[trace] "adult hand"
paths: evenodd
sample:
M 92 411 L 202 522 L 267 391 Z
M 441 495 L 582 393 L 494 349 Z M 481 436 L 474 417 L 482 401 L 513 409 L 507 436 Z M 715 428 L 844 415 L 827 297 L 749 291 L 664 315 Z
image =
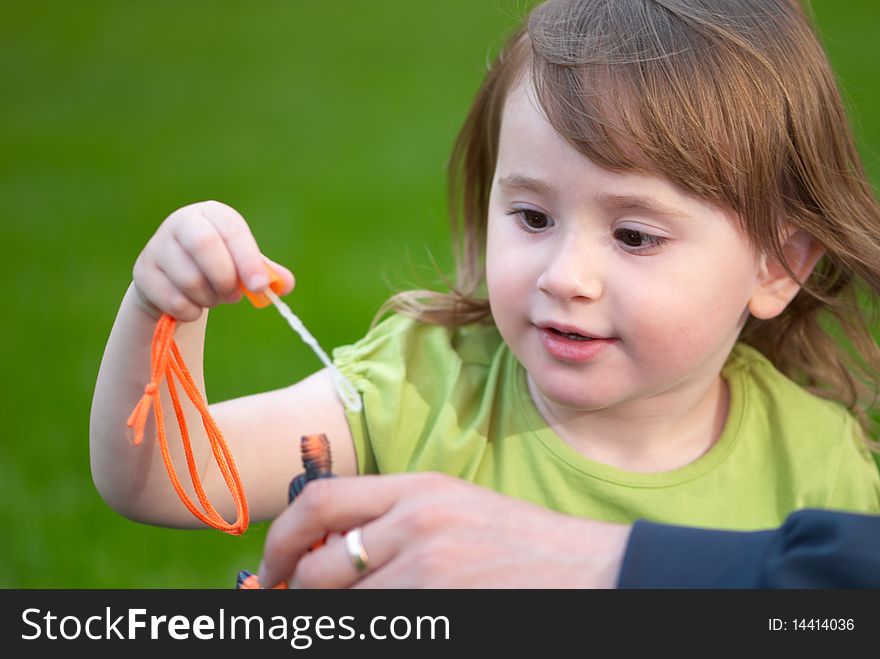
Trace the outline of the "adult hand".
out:
M 563 515 L 448 476 L 431 473 L 322 479 L 310 482 L 292 505 L 274 521 L 268 534 L 259 579 L 265 588 L 287 579 L 292 587 L 309 588 L 430 588 L 615 587 L 631 527 Z M 347 553 L 344 537 L 337 534 L 361 526 L 363 543 L 369 558 L 369 570 L 361 576 Z M 328 533 L 332 534 L 324 545 L 309 553 L 308 548 Z

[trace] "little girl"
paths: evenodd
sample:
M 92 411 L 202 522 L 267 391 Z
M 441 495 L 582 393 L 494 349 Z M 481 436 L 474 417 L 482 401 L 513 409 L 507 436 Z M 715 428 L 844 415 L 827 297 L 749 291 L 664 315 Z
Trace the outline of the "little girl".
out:
M 454 149 L 450 175 L 452 198 L 463 203 L 455 219 L 459 275 L 453 292 L 410 291 L 394 296 L 382 310 L 395 312 L 357 343 L 334 351 L 335 364 L 362 395 L 362 412 L 345 411 L 327 369 L 286 388 L 214 404 L 209 408 L 231 447 L 254 519 L 274 518 L 286 505 L 287 483 L 300 469 L 299 436 L 322 432 L 331 439 L 336 474 L 440 471 L 566 513 L 622 523 L 637 519 L 738 529 L 776 527 L 795 509 L 808 507 L 880 512 L 880 477 L 869 450 L 869 412 L 878 383 L 880 354 L 855 301 L 870 302 L 880 289 L 880 210 L 858 158 L 829 65 L 801 10 L 790 0 L 553 0 L 537 6 L 489 70 Z M 130 518 L 170 526 L 199 526 L 169 484 L 151 422 L 141 447 L 125 442 L 125 421 L 150 379 L 150 339 L 161 312 L 181 320 L 175 338 L 202 391 L 202 351 L 208 308 L 240 299 L 239 281 L 255 292 L 267 288 L 266 262 L 283 278 L 285 293 L 293 288 L 293 274 L 263 257 L 242 216 L 219 202 L 203 202 L 180 209 L 165 219 L 138 258 L 104 355 L 93 401 L 90 435 L 93 479 L 107 503 Z M 186 417 L 207 496 L 228 517 L 233 509 L 195 412 Z M 835 319 L 853 349 L 841 348 L 828 330 Z M 180 437 L 168 423 L 171 446 Z

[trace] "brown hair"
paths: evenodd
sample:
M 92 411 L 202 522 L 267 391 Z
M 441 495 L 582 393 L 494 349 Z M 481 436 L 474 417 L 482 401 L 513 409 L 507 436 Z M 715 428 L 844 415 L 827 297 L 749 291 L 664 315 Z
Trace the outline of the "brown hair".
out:
M 511 36 L 487 74 L 453 149 L 447 177 L 457 273 L 448 293 L 424 290 L 404 291 L 387 300 L 377 317 L 391 309 L 431 323 L 453 326 L 492 319 L 485 291 L 484 259 L 488 202 L 496 163 L 501 116 L 506 93 L 527 74 L 544 113 L 557 132 L 590 160 L 611 170 L 657 171 L 699 198 L 734 210 L 755 247 L 784 261 L 779 232 L 781 220 L 808 233 L 824 247 L 826 253 L 784 313 L 768 321 L 749 317 L 740 339 L 761 351 L 780 371 L 818 395 L 840 401 L 855 414 L 870 437 L 869 411 L 877 398 L 880 352 L 868 328 L 880 287 L 880 208 L 862 167 L 830 65 L 801 7 L 792 0 L 550 0 L 533 9 L 524 26 Z

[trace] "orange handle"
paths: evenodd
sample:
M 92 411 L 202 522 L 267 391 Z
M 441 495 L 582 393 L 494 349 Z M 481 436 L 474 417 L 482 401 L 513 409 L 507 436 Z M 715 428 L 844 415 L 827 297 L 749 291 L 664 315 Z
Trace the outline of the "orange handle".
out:
M 263 308 L 271 305 L 271 300 L 264 293 L 255 293 L 246 288 L 243 283 L 239 283 L 239 287 L 255 308 Z M 284 286 L 283 280 L 273 268 L 266 264 L 266 273 L 269 278 L 269 288 L 280 296 Z

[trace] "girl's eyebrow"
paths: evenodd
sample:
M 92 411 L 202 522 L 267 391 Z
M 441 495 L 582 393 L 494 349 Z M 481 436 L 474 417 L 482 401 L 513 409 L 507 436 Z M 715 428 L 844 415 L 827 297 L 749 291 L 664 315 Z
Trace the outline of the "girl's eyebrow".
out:
M 638 195 L 603 194 L 598 195 L 597 201 L 602 205 L 620 210 L 630 210 L 645 211 L 649 214 L 665 218 L 686 220 L 692 218 L 687 212 L 666 204 L 655 198 Z
M 554 188 L 549 184 L 537 179 L 515 173 L 513 173 L 500 178 L 497 183 L 500 186 L 513 189 L 527 189 L 535 192 L 539 194 L 549 195 L 555 192 Z
M 666 204 L 655 198 L 634 194 L 620 194 L 602 193 L 597 196 L 597 202 L 603 206 L 620 210 L 635 210 L 644 211 L 653 215 L 674 219 L 689 219 L 690 215 L 682 210 Z M 516 173 L 512 173 L 497 180 L 499 186 L 512 189 L 526 189 L 544 195 L 551 195 L 556 192 L 555 188 L 550 184 L 538 179 Z

